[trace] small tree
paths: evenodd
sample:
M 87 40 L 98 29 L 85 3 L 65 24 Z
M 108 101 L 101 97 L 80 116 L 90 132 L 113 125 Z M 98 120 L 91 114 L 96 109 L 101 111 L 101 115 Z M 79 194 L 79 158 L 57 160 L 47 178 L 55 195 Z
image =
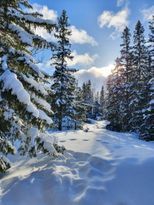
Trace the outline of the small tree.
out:
M 71 32 L 69 27 L 68 18 L 67 14 L 65 10 L 63 10 L 61 15 L 58 20 L 58 24 L 56 30 L 55 36 L 57 40 L 57 45 L 55 49 L 54 50 L 52 58 L 52 63 L 55 67 L 55 71 L 53 75 L 53 83 L 51 87 L 54 92 L 53 101 L 53 109 L 55 114 L 54 117 L 55 122 L 59 130 L 62 130 L 64 123 L 63 123 L 65 120 L 65 123 L 74 121 L 76 112 L 75 109 L 75 89 L 76 83 L 73 74 L 76 71 L 72 69 L 69 69 L 67 64 L 68 60 L 72 60 L 74 58 L 72 57 L 70 47 L 71 47 L 70 40 Z

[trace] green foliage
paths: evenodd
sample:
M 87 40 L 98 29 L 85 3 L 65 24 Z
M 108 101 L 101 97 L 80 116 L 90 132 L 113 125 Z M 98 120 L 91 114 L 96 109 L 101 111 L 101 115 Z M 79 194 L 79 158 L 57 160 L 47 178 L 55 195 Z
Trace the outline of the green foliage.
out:
M 50 118 L 52 115 L 52 111 L 47 111 L 40 102 L 40 99 L 48 102 L 49 91 L 45 89 L 46 77 L 42 72 L 41 73 L 35 63 L 35 59 L 33 59 L 31 50 L 34 49 L 49 48 L 47 47 L 53 48 L 54 44 L 52 43 L 48 43 L 46 40 L 35 34 L 35 27 L 42 27 L 46 29 L 50 32 L 56 27 L 51 21 L 44 20 L 41 14 L 32 11 L 33 9 L 28 0 L 1 0 L 0 3 L 0 73 L 0 131 L 1 137 L 4 142 L 0 148 L 1 162 L 0 160 L 1 171 L 5 170 L 9 167 L 9 163 L 5 157 L 9 153 L 13 154 L 12 146 L 17 139 L 20 143 L 20 148 L 21 154 L 25 154 L 28 152 L 30 156 L 36 156 L 38 149 L 37 140 L 38 136 L 36 136 L 36 143 L 33 144 L 32 136 L 27 136 L 28 130 L 32 127 L 34 127 L 41 131 L 51 126 L 45 118 L 40 117 L 40 111 L 43 112 L 43 116 Z M 2 77 L 9 71 L 10 75 L 14 77 L 14 81 L 9 84 L 5 85 L 6 81 L 10 81 L 5 79 L 4 81 Z M 22 92 L 24 92 L 25 101 L 19 98 L 19 92 L 22 96 Z M 37 114 L 34 114 L 33 107 Z M 29 107 L 31 104 L 31 110 Z
M 53 107 L 55 124 L 56 124 L 59 130 L 63 130 L 63 126 L 67 126 L 68 125 L 64 125 L 63 120 L 67 121 L 66 124 L 69 121 L 75 124 L 75 116 L 76 112 L 75 107 L 75 97 L 74 95 L 76 86 L 76 82 L 74 77 L 73 74 L 76 70 L 68 68 L 67 61 L 72 59 L 71 51 L 70 46 L 71 48 L 70 40 L 71 32 L 69 27 L 68 18 L 66 11 L 63 11 L 60 17 L 59 17 L 57 26 L 55 36 L 57 40 L 57 45 L 54 50 L 53 53 L 52 59 L 52 63 L 55 67 L 55 71 L 53 75 L 53 80 L 54 82 L 51 87 L 54 93 L 53 98 Z
M 153 76 L 154 66 L 153 62 L 154 56 L 153 44 L 154 40 L 154 32 L 152 20 L 150 24 L 150 28 L 151 32 L 149 36 L 149 42 L 151 44 L 147 47 L 144 35 L 144 29 L 140 21 L 137 22 L 134 33 L 133 38 L 133 46 L 130 45 L 130 39 L 131 35 L 129 30 L 126 26 L 122 35 L 121 54 L 120 58 L 117 59 L 115 68 L 112 72 L 108 79 L 107 86 L 107 95 L 106 104 L 107 112 L 106 114 L 107 118 L 111 123 L 110 128 L 114 130 L 123 131 L 133 131 L 138 132 L 143 139 L 149 140 L 153 140 L 153 109 L 154 111 L 153 102 L 154 93 L 153 86 L 153 82 L 152 78 Z

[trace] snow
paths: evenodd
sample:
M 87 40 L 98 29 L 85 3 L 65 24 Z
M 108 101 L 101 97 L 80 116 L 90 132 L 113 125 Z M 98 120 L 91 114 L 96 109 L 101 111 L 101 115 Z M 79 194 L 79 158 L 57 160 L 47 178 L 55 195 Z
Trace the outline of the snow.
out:
M 31 46 L 33 42 L 33 35 L 32 35 L 27 32 L 22 28 L 14 24 L 9 24 L 9 29 L 10 29 L 18 34 L 19 37 L 22 42 L 26 44 Z
M 154 168 L 154 143 L 142 141 L 136 138 L 138 136 L 128 133 L 120 133 L 109 131 L 104 128 L 107 122 L 100 122 L 102 121 L 91 124 L 86 124 L 84 130 L 60 132 L 52 132 L 47 138 L 47 142 L 51 142 L 53 145 L 53 139 L 50 135 L 57 137 L 59 142 L 58 143 L 65 146 L 67 150 L 64 155 L 57 158 L 46 157 L 41 155 L 37 158 L 29 159 L 17 159 L 7 174 L 2 177 L 1 182 L 1 205 L 25 205 L 29 204 L 38 205 L 59 205 L 63 204 L 70 205 L 154 205 L 154 176 L 153 172 Z M 85 132 L 88 127 L 89 131 Z
M 50 117 L 43 111 L 39 109 L 39 118 L 46 121 L 49 125 L 53 123 L 52 119 L 50 118 L 52 117 Z
M 32 146 L 35 146 L 35 140 L 38 135 L 39 135 L 39 131 L 38 128 L 34 127 L 32 127 L 28 130 L 27 134 L 29 138 L 30 136 Z
M 39 77 L 44 77 L 44 75 L 42 71 L 40 71 L 39 67 L 35 64 L 35 60 L 34 59 L 31 55 L 24 51 L 20 50 L 16 50 L 12 47 L 10 47 L 9 52 L 13 54 L 14 55 L 18 55 L 21 57 L 18 57 L 18 61 L 22 61 L 30 67 L 33 71 L 37 73 L 37 77 L 39 74 Z
M 3 115 L 5 120 L 9 120 L 13 117 L 14 111 L 13 109 L 6 109 L 8 110 L 4 111 Z
M 17 97 L 19 101 L 20 102 L 26 105 L 26 108 L 28 112 L 32 113 L 33 116 L 37 118 L 39 118 L 46 121 L 49 125 L 53 123 L 52 122 L 51 117 L 47 116 L 45 112 L 37 108 L 31 101 L 29 93 L 25 90 L 22 84 L 17 78 L 16 74 L 11 72 L 12 71 L 6 70 L 0 77 L 0 81 L 4 81 L 2 82 L 4 83 L 3 90 L 11 90 L 12 94 L 16 96 L 18 96 Z M 46 107 L 49 106 L 47 103 L 43 105 Z M 41 90 L 41 87 L 40 87 L 37 89 Z M 12 83 L 13 82 L 15 83 Z M 43 93 L 43 90 L 42 91 Z
M 6 70 L 0 77 L 0 81 L 3 81 L 4 84 L 3 89 L 6 90 L 11 90 L 12 94 L 17 96 L 18 100 L 22 103 L 26 105 L 27 105 L 27 111 L 32 113 L 35 117 L 38 117 L 39 115 L 39 113 L 36 107 L 32 104 L 30 100 L 30 96 L 26 90 L 24 88 L 22 84 L 17 78 L 16 74 L 11 72 L 12 71 Z
M 150 105 L 154 104 L 154 99 L 152 99 L 149 103 Z
M 45 85 L 42 83 L 40 83 L 35 80 L 34 80 L 32 76 L 28 77 L 22 74 L 23 79 L 28 83 L 29 83 L 31 87 L 35 88 L 37 91 L 41 92 L 41 94 L 45 96 L 46 95 L 48 95 L 48 93 L 46 89 L 45 90 Z
M 20 11 L 10 7 L 8 13 L 10 15 L 17 18 L 18 19 L 29 22 L 33 23 L 37 23 L 41 25 L 42 24 L 47 24 L 53 26 L 54 22 L 55 23 L 54 21 L 41 18 L 39 18 L 37 14 L 37 16 L 35 15 L 36 16 L 32 15 L 37 13 L 26 13 L 28 14 L 24 13 L 20 12 Z
M 53 113 L 51 109 L 51 107 L 49 103 L 44 100 L 44 99 L 37 96 L 33 93 L 32 95 L 31 93 L 31 96 L 35 101 L 37 103 L 43 107 L 46 111 Z
M 0 59 L 2 62 L 2 69 L 5 70 L 7 69 L 7 56 L 5 55 L 1 58 Z

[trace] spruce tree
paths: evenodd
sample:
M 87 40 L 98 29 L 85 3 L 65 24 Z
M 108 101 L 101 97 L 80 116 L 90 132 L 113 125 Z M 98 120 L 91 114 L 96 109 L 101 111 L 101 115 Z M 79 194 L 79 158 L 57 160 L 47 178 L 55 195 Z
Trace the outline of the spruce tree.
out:
M 69 27 L 68 18 L 67 14 L 65 10 L 63 10 L 61 15 L 58 19 L 58 24 L 56 30 L 55 36 L 57 40 L 57 45 L 53 52 L 52 61 L 53 66 L 54 64 L 55 70 L 55 71 L 53 75 L 53 83 L 51 87 L 51 88 L 54 92 L 53 101 L 54 119 L 58 129 L 61 130 L 63 129 L 63 126 L 73 126 L 70 124 L 75 124 L 74 119 L 75 121 L 75 113 L 76 115 L 75 106 L 75 87 L 76 83 L 73 74 L 75 71 L 74 69 L 70 69 L 67 64 L 68 60 L 72 60 L 73 58 L 71 54 L 71 50 L 70 48 L 71 46 L 70 41 L 71 31 Z
M 131 36 L 130 31 L 128 27 L 126 27 L 123 32 L 122 35 L 121 53 L 120 60 L 120 67 L 121 67 L 120 71 L 120 75 L 121 79 L 120 86 L 121 98 L 119 95 L 120 99 L 120 110 L 122 130 L 125 131 L 131 130 L 130 129 L 129 123 L 130 119 L 130 103 L 132 84 L 132 74 L 133 76 L 132 67 L 132 59 L 133 61 L 132 49 L 130 45 L 130 38 Z
M 131 107 L 130 105 L 132 115 L 130 121 L 130 125 L 131 123 L 132 130 L 139 131 L 140 126 L 143 120 L 142 110 L 145 106 L 147 102 L 146 93 L 146 86 L 148 78 L 148 68 L 149 68 L 148 64 L 148 60 L 149 56 L 148 57 L 148 52 L 144 35 L 144 29 L 140 21 L 138 21 L 135 28 L 134 35 L 133 58 L 133 83 L 131 95 Z
M 150 20 L 149 27 L 150 31 L 148 44 L 149 50 L 149 71 L 147 76 L 148 80 L 148 82 L 146 84 L 146 95 L 147 103 L 144 108 L 142 112 L 143 112 L 143 122 L 140 130 L 141 138 L 147 140 L 154 140 L 154 76 L 153 78 L 154 74 L 154 15 L 151 21 Z
M 84 121 L 85 123 L 86 119 L 86 114 L 87 110 L 85 105 L 84 105 L 82 93 L 82 89 L 80 87 L 76 86 L 75 95 L 75 105 L 76 109 L 75 120 L 76 121 L 75 125 L 75 129 L 80 128 L 82 128 L 83 124 Z
M 121 95 L 122 95 L 121 90 L 121 80 L 120 71 L 121 69 L 120 60 L 118 57 L 116 60 L 116 64 L 114 70 L 113 68 L 112 74 L 108 77 L 107 84 L 107 93 L 105 106 L 107 111 L 105 115 L 108 121 L 110 121 L 110 129 L 118 131 L 121 131 L 122 128 L 121 127 L 120 111 Z
M 148 82 L 148 102 L 145 108 L 142 110 L 143 114 L 143 121 L 140 127 L 140 136 L 141 138 L 149 141 L 153 140 L 154 142 L 154 78 L 150 78 L 152 79 Z
M 154 75 L 154 15 L 149 23 L 150 34 L 149 35 L 149 42 L 148 40 L 149 46 L 148 46 L 149 48 L 149 74 L 148 78 L 151 79 Z
M 87 80 L 89 81 L 83 83 L 82 88 L 83 100 L 84 104 L 87 108 L 87 113 L 86 117 L 88 118 L 92 118 L 93 112 L 94 95 L 93 92 L 92 85 L 90 80 Z
M 104 117 L 104 113 L 105 105 L 105 101 L 104 90 L 104 86 L 102 86 L 100 93 L 100 101 L 99 99 L 100 105 L 100 112 L 103 119 Z
M 46 128 L 51 126 L 52 122 L 51 117 L 52 111 L 50 106 L 46 99 L 48 95 L 48 88 L 43 85 L 46 84 L 45 75 L 38 69 L 32 56 L 31 49 L 35 47 L 39 49 L 40 48 L 53 46 L 53 44 L 47 42 L 39 36 L 35 35 L 34 30 L 37 27 L 43 27 L 50 31 L 54 29 L 54 24 L 50 21 L 44 20 L 40 14 L 29 11 L 32 7 L 27 0 L 1 0 L 0 3 L 0 171 L 4 171 L 10 166 L 5 156 L 9 153 L 14 153 L 13 143 L 18 140 L 20 154 L 24 154 L 28 153 L 32 156 L 36 156 L 38 150 L 47 151 L 45 142 L 43 139 L 44 134 L 43 133 Z

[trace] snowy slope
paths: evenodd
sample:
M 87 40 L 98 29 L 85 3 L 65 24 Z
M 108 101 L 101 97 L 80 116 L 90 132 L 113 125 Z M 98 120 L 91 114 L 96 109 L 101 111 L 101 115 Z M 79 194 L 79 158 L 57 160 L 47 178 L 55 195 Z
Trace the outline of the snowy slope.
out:
M 56 132 L 52 134 L 58 137 L 59 144 L 64 145 L 68 150 L 65 155 L 53 160 L 48 157 L 39 156 L 37 159 L 26 160 L 19 160 L 15 163 L 6 176 L 1 179 L 0 189 L 1 197 L 0 205 L 25 205 L 29 204 L 36 205 L 117 205 L 154 205 L 154 144 L 149 142 L 144 142 L 139 140 L 134 136 L 130 134 L 113 132 L 104 130 L 105 122 L 98 122 L 91 125 L 84 125 L 89 128 L 89 132 L 80 131 Z

